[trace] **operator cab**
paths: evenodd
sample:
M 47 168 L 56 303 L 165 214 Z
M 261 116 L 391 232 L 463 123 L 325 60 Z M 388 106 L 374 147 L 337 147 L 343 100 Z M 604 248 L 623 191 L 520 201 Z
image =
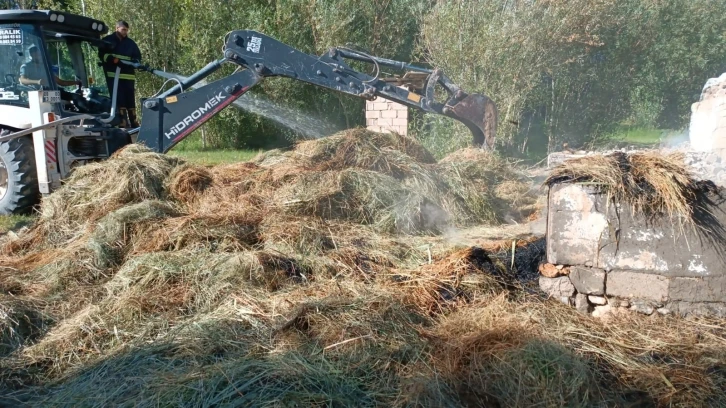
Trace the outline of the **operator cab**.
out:
M 107 113 L 111 111 L 111 101 L 105 87 L 94 87 L 93 78 L 103 78 L 103 73 L 96 64 L 98 47 L 102 45 L 101 36 L 109 30 L 103 22 L 81 16 L 52 11 L 26 10 L 2 10 L 0 14 L 0 105 L 9 105 L 28 108 L 28 92 L 39 90 L 56 90 L 61 92 L 62 103 L 57 105 L 57 115 L 63 117 L 78 113 L 95 114 Z M 57 80 L 65 81 L 59 84 Z

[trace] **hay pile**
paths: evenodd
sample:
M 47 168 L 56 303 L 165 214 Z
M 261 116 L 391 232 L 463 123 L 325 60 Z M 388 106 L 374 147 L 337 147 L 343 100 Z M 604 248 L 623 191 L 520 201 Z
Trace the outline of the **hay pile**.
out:
M 666 217 L 680 225 L 688 224 L 692 226 L 698 223 L 695 216 L 699 211 L 702 195 L 717 190 L 713 182 L 698 180 L 687 167 L 684 154 L 680 152 L 664 154 L 657 151 L 645 151 L 631 154 L 616 152 L 606 155 L 594 155 L 565 161 L 554 169 L 544 183 L 550 186 L 562 183 L 582 183 L 591 185 L 606 193 L 614 202 L 623 203 L 629 206 L 634 213 L 645 216 L 651 220 Z
M 77 406 L 432 406 L 624 406 L 628 404 L 687 406 L 724 405 L 726 332 L 721 323 L 665 317 L 621 316 L 606 324 L 522 290 L 518 279 L 535 269 L 543 250 L 542 240 L 523 240 L 511 263 L 511 240 L 480 247 L 452 247 L 437 231 L 479 223 L 496 223 L 502 208 L 519 208 L 508 216 L 528 216 L 534 201 L 521 178 L 501 160 L 473 150 L 458 152 L 437 164 L 416 142 L 396 136 L 355 131 L 300 145 L 292 151 L 268 153 L 249 163 L 203 168 L 138 149 L 127 149 L 108 161 L 75 173 L 66 186 L 43 203 L 41 216 L 31 230 L 4 244 L 0 258 L 0 351 L 0 405 Z M 31 324 L 20 324 L 19 316 L 27 316 Z M 535 255 L 521 258 L 529 247 Z

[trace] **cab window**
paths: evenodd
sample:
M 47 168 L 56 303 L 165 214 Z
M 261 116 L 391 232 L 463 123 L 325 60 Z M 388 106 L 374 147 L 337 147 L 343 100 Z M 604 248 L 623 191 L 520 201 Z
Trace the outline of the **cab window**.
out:
M 27 92 L 43 88 L 48 88 L 50 83 L 47 62 L 44 57 L 42 38 L 38 29 L 34 25 L 20 24 L 0 24 L 0 103 L 27 106 Z
M 58 77 L 64 79 L 73 79 L 77 74 L 73 65 L 68 47 L 65 41 L 48 41 L 48 57 L 53 74 Z

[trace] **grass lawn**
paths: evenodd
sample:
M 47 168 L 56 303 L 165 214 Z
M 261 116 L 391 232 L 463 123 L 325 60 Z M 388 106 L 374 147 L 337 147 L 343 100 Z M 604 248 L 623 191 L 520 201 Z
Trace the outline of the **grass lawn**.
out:
M 643 147 L 666 145 L 674 145 L 687 140 L 688 136 L 687 132 L 675 130 L 623 126 L 610 134 L 595 142 L 597 147 L 604 146 L 611 146 L 615 145 L 620 146 L 625 145 Z
M 238 162 L 249 161 L 263 150 L 257 149 L 217 149 L 203 148 L 200 134 L 196 133 L 185 139 L 169 151 L 167 154 L 185 159 L 191 162 L 203 165 L 213 165 Z
M 32 216 L 14 215 L 7 216 L 5 215 L 0 215 L 0 234 L 8 233 L 6 232 L 10 231 L 17 230 L 31 223 L 33 218 Z
M 172 149 L 167 153 L 170 155 L 182 158 L 189 161 L 203 165 L 214 165 L 226 163 L 240 162 L 247 161 L 255 157 L 262 150 L 178 150 Z

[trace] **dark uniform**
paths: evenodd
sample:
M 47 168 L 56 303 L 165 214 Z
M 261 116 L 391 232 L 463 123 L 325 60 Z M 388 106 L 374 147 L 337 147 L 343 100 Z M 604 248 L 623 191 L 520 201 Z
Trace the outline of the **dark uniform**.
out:
M 109 93 L 113 99 L 113 87 L 116 68 L 120 66 L 120 75 L 118 83 L 117 98 L 117 103 L 118 111 L 122 121 L 121 127 L 127 127 L 126 117 L 127 113 L 131 127 L 139 127 L 136 112 L 135 79 L 135 68 L 119 63 L 113 61 L 116 60 L 125 60 L 137 62 L 141 62 L 141 53 L 139 48 L 133 40 L 127 37 L 122 40 L 115 32 L 102 39 L 112 45 L 108 49 L 99 49 L 99 57 L 102 61 Z

